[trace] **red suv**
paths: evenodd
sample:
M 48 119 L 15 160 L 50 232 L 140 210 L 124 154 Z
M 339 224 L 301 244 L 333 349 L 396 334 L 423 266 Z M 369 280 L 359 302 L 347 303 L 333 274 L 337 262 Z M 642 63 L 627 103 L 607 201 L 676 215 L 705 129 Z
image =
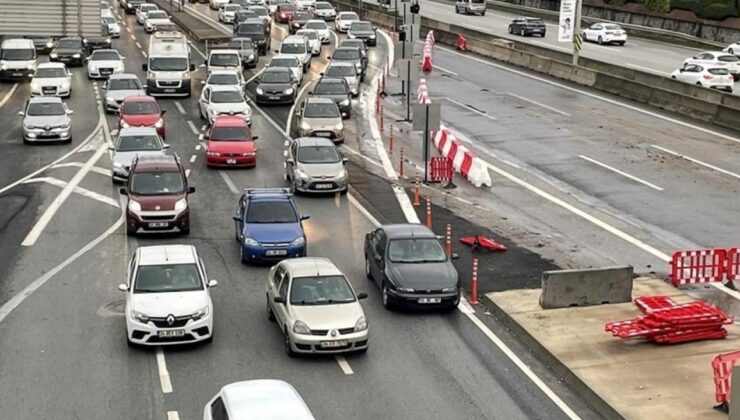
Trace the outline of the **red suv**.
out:
M 154 127 L 162 138 L 165 138 L 165 123 L 163 117 L 166 111 L 161 109 L 156 99 L 150 96 L 130 96 L 125 98 L 119 109 L 119 128 L 136 127 Z
M 214 123 L 204 137 L 208 142 L 206 146 L 206 166 L 254 167 L 256 164 L 256 149 L 254 141 L 259 137 L 252 135 L 251 131 L 244 119 L 237 116 L 219 116 L 214 119 Z
M 140 156 L 134 159 L 129 171 L 129 177 L 126 187 L 120 188 L 120 193 L 128 196 L 128 202 L 126 210 L 126 231 L 129 236 L 135 235 L 139 230 L 148 231 L 172 231 L 176 229 L 186 236 L 190 232 L 189 203 L 189 194 L 195 193 L 195 186 L 188 186 L 188 180 L 179 158 L 167 155 L 161 156 Z

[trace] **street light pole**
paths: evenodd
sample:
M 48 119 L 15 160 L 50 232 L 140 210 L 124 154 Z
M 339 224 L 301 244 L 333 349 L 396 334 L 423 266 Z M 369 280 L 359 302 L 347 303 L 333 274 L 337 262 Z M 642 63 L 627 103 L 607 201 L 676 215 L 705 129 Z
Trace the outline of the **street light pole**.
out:
M 573 50 L 572 59 L 572 64 L 577 67 L 579 59 L 580 43 L 580 34 L 581 18 L 582 0 L 575 0 L 576 3 L 575 8 L 575 16 L 573 26 L 573 39 L 572 46 Z

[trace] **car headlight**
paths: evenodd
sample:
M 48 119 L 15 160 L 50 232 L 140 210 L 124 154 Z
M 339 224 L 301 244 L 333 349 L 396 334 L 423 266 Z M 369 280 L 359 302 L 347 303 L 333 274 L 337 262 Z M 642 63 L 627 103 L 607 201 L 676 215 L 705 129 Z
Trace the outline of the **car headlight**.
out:
M 338 124 L 334 126 L 334 129 L 338 131 L 342 131 L 343 129 L 343 124 L 344 123 L 340 122 Z
M 243 239 L 244 245 L 251 246 L 259 246 L 259 242 L 252 238 L 246 237 Z
M 350 100 L 348 99 L 346 99 L 341 101 L 340 100 L 339 105 L 345 106 L 348 106 L 350 104 Z
M 128 208 L 131 212 L 136 213 L 141 212 L 141 207 L 140 203 L 132 199 L 129 200 Z
M 186 199 L 184 198 L 176 202 L 174 207 L 174 211 L 179 212 L 181 212 L 187 209 L 188 204 Z
M 255 57 L 254 54 L 250 54 L 248 57 L 248 59 L 249 61 L 254 60 Z
M 52 48 L 53 46 L 53 42 L 47 42 L 46 47 L 48 48 Z
M 125 166 L 120 162 L 113 162 L 113 166 L 118 168 L 122 168 Z
M 311 125 L 308 123 L 304 121 L 303 120 L 300 124 L 301 131 L 302 130 L 307 131 L 311 129 Z
M 184 71 L 181 76 L 182 79 L 185 80 L 190 80 L 191 78 L 191 73 L 188 71 Z
M 35 128 L 35 126 L 31 124 L 28 124 L 24 122 L 23 125 L 24 128 L 28 130 L 31 130 Z
M 360 62 L 356 62 L 358 63 L 355 63 L 355 67 L 358 69 L 361 69 L 362 68 L 362 64 Z
M 442 292 L 445 293 L 453 292 L 457 290 L 457 287 L 447 287 L 442 289 Z
M 262 89 L 259 87 L 256 88 L 256 92 L 258 95 L 262 95 L 264 93 Z
M 342 168 L 338 174 L 337 173 L 337 178 L 339 179 L 343 179 L 347 177 L 347 174 L 346 169 Z
M 300 178 L 303 180 L 307 180 L 310 178 L 308 174 L 302 170 L 300 169 L 296 169 L 296 171 L 295 171 L 299 178 Z
M 414 293 L 415 290 L 411 288 L 409 288 L 397 287 L 396 290 L 403 293 Z
M 39 85 L 36 83 L 31 82 L 30 87 L 31 91 L 38 91 L 39 89 Z
M 117 104 L 116 103 L 116 102 L 113 98 L 109 97 L 106 97 L 106 103 L 113 105 Z
M 285 95 L 289 95 L 293 93 L 294 89 L 292 88 L 287 88 L 289 89 L 285 89 L 284 92 Z
M 28 70 L 34 70 L 35 66 L 34 64 L 30 63 L 26 66 Z
M 363 331 L 367 329 L 368 328 L 368 324 L 366 319 L 364 316 L 360 316 L 362 317 L 359 317 L 355 325 L 354 330 L 356 332 Z
M 106 41 L 106 43 L 110 44 L 112 42 L 110 38 L 107 38 Z
M 376 37 L 376 35 L 374 34 L 372 34 L 368 37 L 371 39 L 375 39 Z
M 67 129 L 71 127 L 71 121 L 68 121 L 60 125 L 60 128 L 65 129 Z
M 305 243 L 305 238 L 304 236 L 300 236 L 293 241 L 292 240 L 291 245 L 299 246 L 300 245 L 304 245 Z
M 142 313 L 135 311 L 131 310 L 131 318 L 136 321 L 138 321 L 145 324 L 149 322 L 149 317 L 146 315 Z
M 293 332 L 297 334 L 302 334 L 307 335 L 311 334 L 310 328 L 303 322 L 299 320 L 294 323 L 293 330 Z
M 58 56 L 58 54 L 56 53 L 51 53 L 50 56 L 50 58 L 57 58 Z
M 154 125 L 155 128 L 162 128 L 164 124 L 164 122 L 162 118 L 160 118 Z
M 209 314 L 209 307 L 206 306 L 191 314 L 191 318 L 194 320 L 198 320 L 205 317 Z
M 348 38 L 353 39 L 357 38 L 356 37 L 354 34 L 348 33 Z
M 122 128 L 128 128 L 130 127 L 130 123 L 129 125 L 126 121 L 121 121 L 120 125 L 121 125 Z

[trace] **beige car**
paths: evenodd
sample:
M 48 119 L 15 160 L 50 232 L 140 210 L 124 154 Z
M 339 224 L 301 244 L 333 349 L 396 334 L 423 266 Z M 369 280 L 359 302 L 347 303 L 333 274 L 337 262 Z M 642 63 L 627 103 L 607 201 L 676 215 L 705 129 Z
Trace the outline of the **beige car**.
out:
M 304 257 L 284 260 L 271 268 L 268 277 L 266 293 L 267 298 L 266 307 L 268 319 L 277 323 L 284 335 L 284 348 L 287 355 L 292 358 L 297 354 L 314 354 L 352 352 L 365 352 L 368 348 L 369 328 L 360 301 L 368 296 L 364 293 L 356 294 L 352 287 L 340 270 L 327 258 Z
M 299 132 L 301 137 L 322 137 L 331 139 L 335 143 L 344 143 L 344 128 L 342 120 L 342 116 L 334 100 L 329 98 L 321 97 L 308 97 L 303 103 L 296 112 L 299 122 Z

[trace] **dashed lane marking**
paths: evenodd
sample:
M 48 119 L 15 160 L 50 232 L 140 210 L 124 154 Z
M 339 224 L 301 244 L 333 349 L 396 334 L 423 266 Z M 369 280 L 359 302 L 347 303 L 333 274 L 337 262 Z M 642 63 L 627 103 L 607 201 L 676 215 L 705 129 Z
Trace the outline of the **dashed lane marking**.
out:
M 140 51 L 143 57 L 146 58 L 148 57 L 147 53 L 143 51 Z
M 193 134 L 198 135 L 200 134 L 200 132 L 193 122 L 189 120 L 186 122 L 190 129 Z
M 579 155 L 580 158 L 608 170 L 623 176 L 636 182 L 640 183 L 658 191 L 663 191 L 663 188 L 630 174 L 613 167 L 604 163 L 584 155 Z
M 197 155 L 193 154 L 195 155 L 192 155 L 190 159 L 190 163 L 194 163 L 196 161 L 197 157 Z
M 78 167 L 80 168 L 84 166 L 84 163 L 80 162 L 70 162 L 66 163 L 61 163 L 53 165 L 52 168 L 74 167 Z M 111 176 L 111 171 L 108 169 L 102 168 L 98 166 L 91 167 L 91 172 L 106 176 Z
M 186 169 L 185 174 L 186 174 L 186 178 L 189 178 L 190 172 L 191 174 L 191 169 Z
M 173 389 L 171 384 L 169 372 L 168 372 L 164 353 L 161 347 L 156 347 L 156 359 L 161 389 L 164 394 L 172 393 Z
M 507 95 L 528 103 L 544 108 L 551 111 L 565 116 L 569 117 L 572 116 L 568 113 L 555 108 L 548 105 L 543 104 L 537 101 L 520 96 L 510 92 L 507 92 Z
M 344 356 L 342 355 L 336 355 L 335 358 L 338 364 L 342 371 L 345 375 L 353 375 L 354 373 L 351 367 Z
M 186 112 L 182 105 L 179 101 L 174 101 L 175 106 L 181 114 L 185 115 L 186 113 Z
M 713 170 L 719 172 L 737 179 L 740 179 L 740 174 L 735 173 L 730 171 L 716 166 L 702 161 L 679 153 L 663 147 L 652 144 L 650 147 L 654 148 L 669 154 L 696 164 Z
M 240 192 L 226 172 L 222 170 L 218 170 L 219 174 L 222 178 L 229 189 L 233 194 L 238 195 Z
M 138 42 L 136 42 L 136 46 L 141 49 L 142 47 L 140 43 Z
M 202 147 L 200 143 L 195 146 L 195 150 L 197 151 L 201 150 Z
M 180 420 L 179 414 L 178 411 L 168 411 L 167 414 L 167 420 Z
M 18 83 L 16 83 L 11 86 L 11 88 L 6 94 L 0 101 L 0 108 L 2 108 L 10 99 L 17 89 L 18 87 Z

